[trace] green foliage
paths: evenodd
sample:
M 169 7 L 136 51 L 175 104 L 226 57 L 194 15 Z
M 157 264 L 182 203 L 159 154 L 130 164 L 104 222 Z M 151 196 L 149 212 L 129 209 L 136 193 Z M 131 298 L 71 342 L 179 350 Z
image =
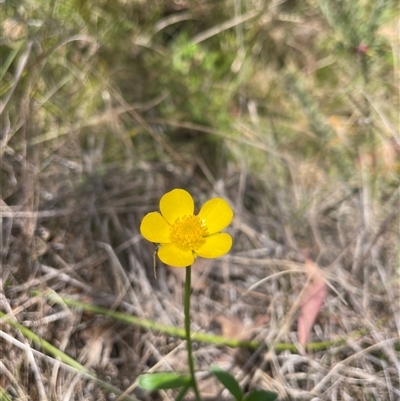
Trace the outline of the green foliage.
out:
M 277 400 L 278 396 L 277 394 L 272 392 L 261 390 L 253 390 L 245 396 L 244 401 L 273 401 Z
M 12 63 L 20 50 L 20 49 L 21 48 L 17 47 L 13 49 L 11 49 L 9 53 L 7 51 L 7 56 L 3 64 L 0 69 L 0 80 L 3 80 L 3 78 Z M 1 94 L 9 89 L 9 87 L 5 85 L 1 89 Z
M 155 29 L 171 12 L 155 1 L 144 4 L 134 1 L 119 3 L 108 0 L 100 2 L 75 0 L 48 2 L 34 1 L 24 2 L 22 8 L 5 4 L 6 27 L 14 20 L 21 34 L 9 35 L 5 40 L 3 68 L 4 82 L 12 83 L 12 72 L 18 62 L 17 48 L 23 49 L 26 42 L 31 39 L 40 44 L 42 54 L 32 53 L 32 64 L 46 58 L 40 79 L 33 88 L 35 98 L 46 101 L 44 107 L 49 111 L 38 120 L 42 133 L 59 124 L 78 127 L 83 137 L 100 134 L 108 145 L 102 159 L 108 162 L 122 158 L 126 151 L 120 140 L 128 132 L 134 132 L 130 140 L 139 154 L 156 156 L 148 133 L 128 116 L 124 116 L 120 134 L 116 133 L 111 125 L 105 124 L 99 129 L 85 126 L 88 119 L 101 114 L 105 107 L 105 94 L 111 95 L 111 101 L 117 105 L 114 94 L 119 93 L 126 102 L 147 102 L 165 93 L 164 100 L 154 106 L 152 114 L 169 121 L 201 124 L 224 132 L 227 137 L 236 140 L 244 135 L 236 123 L 253 123 L 247 107 L 250 101 L 257 105 L 258 123 L 251 128 L 257 132 L 263 146 L 290 152 L 294 156 L 311 160 L 328 147 L 336 134 L 326 121 L 332 115 L 372 114 L 371 107 L 365 107 L 353 85 L 363 84 L 370 93 L 384 91 L 381 98 L 394 96 L 393 87 L 389 84 L 383 90 L 382 81 L 389 83 L 394 63 L 390 46 L 379 31 L 380 27 L 395 15 L 394 2 L 366 1 L 359 3 L 346 0 L 334 3 L 321 0 L 318 9 L 311 4 L 299 6 L 285 4 L 282 8 L 286 14 L 265 24 L 255 18 L 243 24 L 222 30 L 202 41 L 196 40 L 197 34 L 214 26 L 218 28 L 222 22 L 232 16 L 228 8 L 207 3 L 207 12 L 195 5 L 186 18 Z M 347 179 L 358 155 L 340 148 L 324 159 L 322 168 Z M 258 173 L 268 169 L 268 157 L 254 143 L 237 149 L 236 156 L 245 158 L 248 167 Z M 295 43 L 298 49 L 307 48 L 316 60 L 330 57 L 332 61 L 306 74 L 304 66 L 307 60 L 288 43 Z M 308 15 L 324 27 L 317 35 L 297 34 L 296 24 L 307 24 Z M 181 143 L 179 128 L 167 125 L 163 128 L 170 141 Z M 205 141 L 194 140 L 198 149 L 214 149 L 216 143 L 210 135 Z M 216 165 L 222 156 L 218 150 L 208 162 Z M 20 96 L 25 92 L 22 85 L 16 88 Z M 252 6 L 243 2 L 243 12 Z M 236 141 L 225 143 L 232 148 Z M 375 80 L 378 73 L 382 80 Z M 10 87 L 3 84 L 3 91 Z M 285 168 L 278 168 L 286 175 Z
M 222 52 L 222 43 L 215 49 L 206 47 L 201 43 L 193 43 L 184 31 L 166 49 L 167 53 L 163 55 L 156 54 L 148 55 L 145 60 L 150 69 L 154 69 L 156 64 L 166 66 L 160 73 L 159 77 L 161 85 L 158 89 L 168 91 L 175 100 L 173 107 L 168 106 L 162 109 L 163 114 L 174 118 L 178 117 L 185 120 L 207 125 L 220 126 L 226 127 L 229 118 L 227 114 L 229 105 L 234 93 L 234 83 L 229 70 L 232 61 L 232 52 Z M 229 43 L 229 34 L 223 41 Z
M 320 0 L 319 3 L 322 11 L 327 21 L 338 35 L 338 39 L 347 46 L 355 48 L 362 43 L 371 46 L 376 38 L 376 33 L 378 29 L 392 14 L 395 5 L 393 1 L 376 1 L 368 0 L 360 2 L 355 2 L 348 0 L 342 0 L 334 2 L 330 2 L 326 0 Z
M 243 398 L 243 393 L 241 388 L 239 384 L 235 378 L 228 372 L 223 370 L 217 366 L 213 366 L 211 369 L 212 372 L 218 379 L 231 393 L 235 398 L 237 401 L 241 401 Z
M 11 398 L 6 394 L 4 389 L 0 385 L 0 401 L 11 401 Z
M 261 390 L 251 390 L 248 394 L 244 395 L 242 389 L 237 381 L 229 372 L 225 371 L 217 366 L 211 367 L 211 371 L 218 379 L 224 386 L 224 387 L 230 391 L 237 401 L 275 401 L 277 398 L 277 394 L 272 392 Z
M 159 372 L 155 373 L 152 373 L 140 375 L 138 378 L 138 384 L 143 388 L 147 390 L 174 389 L 182 387 L 186 387 L 190 382 L 190 377 L 181 375 L 173 372 Z
M 191 385 L 191 377 L 182 375 L 172 372 L 158 372 L 156 373 L 152 373 L 140 375 L 137 380 L 140 387 L 150 391 L 182 388 L 181 392 L 178 395 L 177 399 L 181 400 Z M 211 371 L 230 393 L 235 397 L 236 401 L 275 401 L 277 398 L 277 394 L 268 391 L 260 390 L 251 390 L 248 394 L 244 395 L 240 386 L 236 379 L 228 372 L 223 370 L 217 366 L 212 366 Z
M 373 63 L 371 57 L 383 57 L 389 53 L 384 40 L 378 33 L 378 29 L 393 16 L 395 5 L 394 1 L 386 1 L 382 0 L 378 1 L 367 0 L 362 2 L 356 2 L 349 0 L 343 0 L 332 2 L 325 0 L 319 0 L 321 10 L 326 20 L 330 25 L 334 33 L 333 39 L 336 46 L 336 50 L 342 54 L 341 49 L 352 55 L 357 55 L 359 68 L 365 82 L 370 79 L 370 71 L 373 67 Z

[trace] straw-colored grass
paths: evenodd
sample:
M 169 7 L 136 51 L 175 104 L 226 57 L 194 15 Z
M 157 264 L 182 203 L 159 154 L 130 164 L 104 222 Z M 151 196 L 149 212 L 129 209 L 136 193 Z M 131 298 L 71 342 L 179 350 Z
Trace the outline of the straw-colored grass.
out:
M 192 327 L 200 390 L 205 400 L 230 400 L 208 370 L 213 363 L 231 372 L 246 390 L 258 388 L 279 393 L 279 400 L 396 400 L 400 398 L 399 185 L 400 170 L 399 95 L 399 14 L 395 2 L 362 0 L 288 2 L 239 0 L 207 1 L 137 1 L 27 0 L 3 3 L 0 12 L 0 122 L 0 400 L 46 401 L 133 400 L 173 400 L 177 392 L 145 392 L 136 385 L 137 376 L 148 371 L 187 371 L 183 332 L 183 271 L 157 264 L 157 279 L 153 276 L 153 247 L 141 238 L 138 225 L 146 212 L 157 210 L 160 197 L 171 188 L 184 188 L 192 194 L 198 206 L 211 197 L 220 196 L 229 201 L 236 214 L 229 230 L 235 240 L 230 254 L 217 260 L 197 260 L 193 268 Z M 329 289 L 305 348 L 298 343 L 297 323 L 307 279 L 306 257 L 319 266 Z

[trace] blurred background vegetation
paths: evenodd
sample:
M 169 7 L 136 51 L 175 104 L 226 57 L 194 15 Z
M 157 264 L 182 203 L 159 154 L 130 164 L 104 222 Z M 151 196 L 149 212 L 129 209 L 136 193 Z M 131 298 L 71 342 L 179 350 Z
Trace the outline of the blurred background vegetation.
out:
M 354 172 L 355 161 L 362 155 L 377 156 L 374 177 L 388 167 L 390 150 L 382 149 L 383 144 L 398 146 L 396 127 L 398 122 L 397 75 L 398 52 L 395 1 L 284 2 L 242 1 L 215 2 L 199 1 L 48 1 L 5 2 L 2 11 L 2 96 L 12 93 L 5 115 L 11 124 L 18 119 L 22 107 L 28 107 L 30 123 L 26 139 L 44 150 L 49 147 L 49 152 L 71 137 L 68 133 L 73 129 L 84 150 L 91 146 L 89 138 L 97 144 L 106 143 L 101 162 L 123 163 L 136 157 L 146 161 L 170 158 L 161 146 L 158 153 L 154 142 L 167 141 L 179 154 L 191 147 L 208 159 L 215 178 L 234 151 L 224 153 L 224 148 L 248 141 L 247 145 L 235 148 L 252 171 L 270 173 L 272 154 L 261 147 L 288 153 L 288 157 L 317 163 L 323 171 L 347 180 Z M 20 126 L 12 131 L 9 147 L 21 142 Z M 124 110 L 128 104 L 138 110 L 148 126 Z M 196 129 L 193 124 L 209 128 L 209 134 Z M 108 115 L 113 121 L 100 121 Z M 378 157 L 381 151 L 388 157 Z
M 383 273 L 389 282 L 398 282 L 398 218 L 400 166 L 399 103 L 399 8 L 395 0 L 309 0 L 305 1 L 219 0 L 50 0 L 6 0 L 1 3 L 0 84 L 0 173 L 2 225 L 2 285 L 10 305 L 20 305 L 31 285 L 35 287 L 44 273 L 43 265 L 65 270 L 99 253 L 98 241 L 116 247 L 138 234 L 139 222 L 144 213 L 156 209 L 159 196 L 173 187 L 187 188 L 200 203 L 214 194 L 228 198 L 236 210 L 234 255 L 260 250 L 259 257 L 300 260 L 305 253 L 327 267 L 341 255 L 342 266 L 365 292 L 368 278 L 382 292 Z M 73 277 L 107 292 L 114 292 L 118 286 L 106 272 L 111 262 L 103 260 L 101 269 L 85 268 Z M 118 254 L 127 272 L 131 263 L 141 265 L 152 283 L 152 249 L 134 244 L 134 262 L 126 252 Z M 132 285 L 137 292 L 147 292 L 132 278 Z M 292 285 L 287 283 L 280 290 L 287 294 Z M 56 284 L 53 290 L 64 291 L 68 288 Z M 28 389 L 31 378 L 20 379 Z M 373 259 L 369 253 L 378 246 Z M 42 335 L 54 342 L 50 333 Z
M 75 199 L 75 191 L 84 189 L 92 178 L 133 168 L 143 171 L 143 163 L 158 163 L 159 170 L 171 169 L 170 180 L 160 182 L 160 194 L 167 188 L 188 185 L 194 176 L 198 187 L 211 189 L 219 179 L 225 180 L 230 166 L 237 171 L 246 171 L 246 196 L 239 201 L 257 213 L 257 205 L 285 225 L 289 223 L 293 237 L 269 226 L 270 235 L 298 249 L 297 241 L 308 247 L 314 243 L 305 211 L 311 204 L 340 191 L 362 194 L 367 217 L 379 212 L 396 190 L 399 182 L 399 104 L 398 91 L 399 77 L 398 10 L 392 1 L 340 1 L 336 2 L 256 1 L 63 1 L 5 2 L 2 9 L 1 69 L 2 85 L 2 198 L 8 206 L 27 204 L 26 180 L 36 187 L 30 205 L 40 209 L 69 206 L 69 195 Z M 36 169 L 20 168 L 21 158 Z M 124 202 L 133 203 L 126 191 Z M 146 190 L 139 187 L 136 196 Z

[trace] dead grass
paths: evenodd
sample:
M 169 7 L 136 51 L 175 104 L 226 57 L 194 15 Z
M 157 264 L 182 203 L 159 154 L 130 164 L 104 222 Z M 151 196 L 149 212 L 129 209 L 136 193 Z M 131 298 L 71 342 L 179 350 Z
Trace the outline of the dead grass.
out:
M 232 372 L 245 389 L 260 388 L 278 392 L 281 400 L 396 400 L 400 397 L 399 187 L 398 78 L 399 47 L 389 5 L 379 28 L 366 24 L 371 55 L 367 56 L 343 38 L 344 27 L 335 23 L 336 10 L 305 3 L 304 9 L 272 3 L 262 9 L 257 2 L 235 2 L 235 9 L 206 3 L 164 2 L 164 9 L 129 2 L 92 4 L 93 9 L 76 0 L 64 7 L 56 1 L 39 13 L 40 2 L 24 2 L 23 11 L 8 7 L 4 13 L 1 52 L 4 78 L 1 87 L 0 186 L 1 261 L 0 284 L 0 400 L 173 400 L 174 392 L 145 393 L 134 383 L 140 373 L 165 370 L 186 371 L 186 357 L 183 339 L 154 330 L 148 330 L 63 302 L 62 297 L 176 327 L 183 327 L 183 278 L 179 271 L 157 263 L 157 280 L 153 274 L 153 246 L 142 239 L 138 230 L 143 214 L 158 209 L 158 201 L 165 191 L 178 186 L 191 192 L 199 205 L 212 196 L 225 197 L 236 211 L 230 231 L 235 240 L 231 254 L 216 261 L 197 260 L 193 271 L 192 330 L 260 342 L 259 349 L 233 348 L 207 343 L 194 343 L 200 389 L 205 400 L 229 399 L 208 371 L 212 363 Z M 309 349 L 299 346 L 297 328 L 301 295 L 307 281 L 304 259 L 309 257 L 319 265 L 330 289 L 311 333 Z M 195 38 L 196 51 L 192 54 L 188 38 Z

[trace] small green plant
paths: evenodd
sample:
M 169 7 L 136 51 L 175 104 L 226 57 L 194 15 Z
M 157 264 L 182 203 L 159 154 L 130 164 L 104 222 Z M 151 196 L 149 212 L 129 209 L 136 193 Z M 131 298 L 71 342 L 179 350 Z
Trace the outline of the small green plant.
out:
M 228 372 L 223 370 L 217 366 L 213 366 L 211 369 L 212 372 L 217 378 L 230 392 L 234 397 L 236 401 L 273 401 L 277 399 L 277 394 L 273 392 L 262 390 L 255 389 L 246 394 L 244 394 L 242 389 L 236 379 Z
M 160 201 L 160 212 L 150 212 L 143 218 L 140 229 L 143 236 L 149 241 L 157 244 L 156 251 L 161 261 L 171 266 L 179 268 L 186 267 L 186 273 L 184 305 L 186 344 L 188 357 L 189 375 L 183 375 L 173 372 L 150 373 L 139 376 L 138 383 L 141 387 L 148 390 L 174 389 L 181 388 L 176 398 L 177 401 L 181 401 L 189 389 L 194 390 L 196 401 L 202 401 L 195 376 L 194 361 L 192 351 L 190 321 L 191 266 L 197 255 L 207 258 L 215 258 L 228 253 L 232 245 L 232 238 L 229 234 L 220 232 L 232 222 L 233 212 L 228 203 L 220 198 L 211 199 L 204 204 L 198 215 L 194 215 L 194 201 L 189 193 L 181 189 L 174 189 L 163 196 Z M 231 374 L 217 367 L 212 367 L 211 371 L 224 386 L 230 391 L 237 401 L 272 401 L 276 399 L 276 394 L 260 390 L 253 391 L 245 396 L 239 384 Z

